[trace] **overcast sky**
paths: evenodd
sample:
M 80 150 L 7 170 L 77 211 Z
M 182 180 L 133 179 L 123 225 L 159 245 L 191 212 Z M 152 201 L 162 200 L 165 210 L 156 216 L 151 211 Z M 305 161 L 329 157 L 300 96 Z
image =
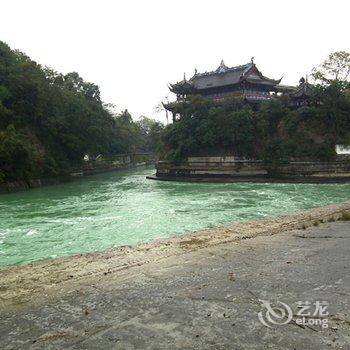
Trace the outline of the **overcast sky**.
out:
M 86 80 L 99 84 L 103 101 L 116 104 L 118 111 L 127 108 L 136 120 L 141 114 L 165 121 L 165 114 L 155 114 L 154 108 L 166 96 L 171 96 L 166 84 L 182 79 L 185 71 L 188 78 L 192 76 L 196 67 L 201 72 L 216 69 L 223 57 L 227 66 L 232 66 L 247 63 L 253 55 L 257 65 L 264 75 L 276 79 L 283 76 L 283 84 L 296 84 L 301 76 L 306 74 L 333 51 L 350 49 L 350 0 L 317 1 L 309 0 L 278 1 L 270 0 L 231 1 L 161 0 L 129 0 L 125 1 L 109 0 L 3 0 L 1 4 L 0 39 L 11 46 L 24 52 L 37 62 L 64 73 L 76 71 Z

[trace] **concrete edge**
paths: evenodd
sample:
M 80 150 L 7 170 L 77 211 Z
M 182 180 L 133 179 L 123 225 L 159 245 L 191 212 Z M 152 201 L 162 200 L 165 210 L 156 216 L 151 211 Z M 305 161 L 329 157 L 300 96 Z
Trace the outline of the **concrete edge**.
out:
M 350 176 L 306 176 L 288 177 L 276 178 L 259 175 L 243 176 L 245 175 L 230 176 L 214 177 L 196 176 L 191 177 L 181 176 L 159 176 L 153 175 L 145 177 L 150 180 L 163 181 L 184 182 L 207 183 L 307 183 L 311 184 L 334 183 L 350 183 Z

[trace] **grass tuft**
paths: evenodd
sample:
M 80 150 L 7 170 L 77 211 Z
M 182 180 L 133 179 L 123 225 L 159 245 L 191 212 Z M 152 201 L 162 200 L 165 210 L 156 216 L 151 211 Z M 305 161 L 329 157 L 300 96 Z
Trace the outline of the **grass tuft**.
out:
M 342 213 L 341 220 L 348 221 L 350 221 L 350 212 L 348 211 L 343 211 Z
M 179 242 L 179 246 L 183 248 L 189 248 L 198 246 L 198 247 L 204 244 L 210 239 L 206 238 L 203 238 L 201 239 L 194 237 L 187 240 L 181 241 Z

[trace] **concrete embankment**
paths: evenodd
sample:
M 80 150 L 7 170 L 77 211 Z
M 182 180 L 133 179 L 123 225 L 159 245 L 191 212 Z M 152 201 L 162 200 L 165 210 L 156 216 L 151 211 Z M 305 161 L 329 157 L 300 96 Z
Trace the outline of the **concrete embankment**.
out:
M 287 230 L 302 229 L 325 222 L 333 222 L 350 213 L 350 202 L 316 208 L 294 214 L 229 225 L 221 227 L 196 232 L 163 240 L 156 240 L 148 243 L 135 246 L 123 246 L 102 252 L 90 253 L 44 261 L 35 262 L 27 265 L 7 268 L 0 270 L 1 287 L 0 292 L 0 299 L 3 307 L 31 301 L 36 296 L 42 297 L 50 292 L 62 291 L 65 287 L 70 289 L 81 283 L 90 283 L 90 279 L 97 278 L 117 273 L 120 271 L 152 262 L 156 262 L 170 256 L 177 256 L 187 252 L 207 247 L 236 242 L 259 236 L 270 236 Z
M 348 349 L 350 342 L 350 297 L 350 260 L 348 251 L 350 242 L 350 221 L 337 220 L 350 218 L 350 202 L 308 210 L 304 212 L 276 218 L 232 225 L 134 247 L 123 247 L 106 252 L 89 254 L 37 263 L 1 271 L 0 348 L 5 349 L 166 349 L 316 349 Z M 327 328 L 311 324 L 301 325 L 297 323 L 294 315 L 288 324 L 266 326 L 259 321 L 258 313 L 262 311 L 261 299 L 273 302 L 282 301 L 294 309 L 299 301 L 314 303 L 328 301 Z

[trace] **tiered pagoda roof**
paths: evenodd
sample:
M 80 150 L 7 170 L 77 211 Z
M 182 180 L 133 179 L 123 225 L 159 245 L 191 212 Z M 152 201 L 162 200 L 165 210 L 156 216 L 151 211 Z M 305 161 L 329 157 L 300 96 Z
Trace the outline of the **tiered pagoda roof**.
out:
M 244 81 L 249 83 L 274 87 L 280 83 L 281 79 L 276 80 L 265 77 L 258 69 L 253 61 L 243 65 L 232 67 L 227 67 L 222 59 L 219 67 L 213 71 L 202 73 L 196 73 L 187 81 L 185 77 L 182 81 L 174 84 L 170 84 L 170 90 L 177 94 L 184 94 L 214 88 L 238 84 Z
M 315 92 L 315 89 L 313 85 L 309 83 L 307 77 L 306 79 L 302 77 L 299 82 L 299 85 L 294 92 L 293 92 L 289 95 L 293 98 L 309 98 L 313 96 Z

